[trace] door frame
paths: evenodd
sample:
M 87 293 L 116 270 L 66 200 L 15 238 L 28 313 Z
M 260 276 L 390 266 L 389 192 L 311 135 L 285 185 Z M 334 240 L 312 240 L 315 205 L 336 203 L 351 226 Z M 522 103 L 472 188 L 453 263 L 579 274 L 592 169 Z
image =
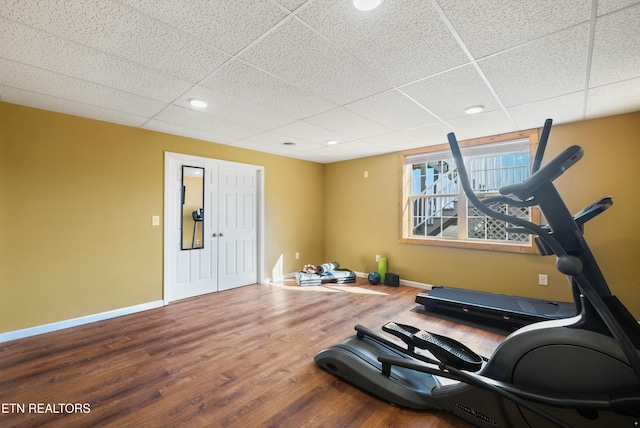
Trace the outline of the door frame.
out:
M 164 162 L 164 190 L 163 249 L 163 300 L 165 305 L 169 304 L 167 288 L 169 278 L 175 277 L 177 268 L 172 257 L 172 245 L 176 245 L 169 238 L 173 233 L 170 228 L 172 221 L 172 216 L 175 216 L 175 207 L 171 207 L 168 202 L 172 199 L 169 194 L 172 190 L 173 175 L 180 166 L 186 164 L 200 166 L 212 162 L 249 166 L 255 168 L 257 192 L 257 271 L 257 283 L 264 283 L 264 234 L 265 230 L 264 223 L 264 166 L 234 162 L 223 160 L 165 151 Z

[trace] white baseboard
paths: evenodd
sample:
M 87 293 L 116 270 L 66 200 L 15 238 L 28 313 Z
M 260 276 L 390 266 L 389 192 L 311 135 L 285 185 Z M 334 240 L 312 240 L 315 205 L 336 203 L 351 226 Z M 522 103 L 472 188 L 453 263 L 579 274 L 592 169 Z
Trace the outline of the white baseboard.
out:
M 403 285 L 411 286 L 417 288 L 428 290 L 431 290 L 434 286 L 435 285 L 405 280 L 400 279 L 400 284 Z
M 285 279 L 295 278 L 296 272 L 291 272 L 281 276 L 270 278 L 264 278 L 262 282 L 260 283 L 264 284 L 268 284 L 276 282 L 281 282 Z
M 146 303 L 104 312 L 52 323 L 14 331 L 0 333 L 0 343 L 23 338 L 77 326 L 139 312 L 164 306 L 164 300 L 158 300 Z

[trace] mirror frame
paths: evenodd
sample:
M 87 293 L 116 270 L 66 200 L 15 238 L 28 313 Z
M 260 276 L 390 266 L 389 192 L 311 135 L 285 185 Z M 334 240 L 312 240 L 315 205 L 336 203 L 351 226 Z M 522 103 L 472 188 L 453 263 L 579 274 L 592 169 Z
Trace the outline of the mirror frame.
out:
M 204 248 L 204 206 L 205 184 L 204 176 L 205 168 L 196 166 L 182 165 L 181 174 L 181 204 L 180 208 L 181 224 L 181 239 L 180 250 L 196 250 Z M 185 240 L 186 227 L 190 226 L 193 223 L 191 244 Z M 200 189 L 192 183 L 188 183 L 186 177 L 199 177 L 201 182 Z M 192 196 L 190 191 L 189 197 L 187 197 L 187 192 L 189 188 L 194 189 L 200 192 L 200 198 Z M 195 170 L 200 170 L 200 173 L 190 174 L 188 169 Z M 194 205 L 193 201 L 200 199 L 200 206 Z M 200 236 L 198 247 L 197 244 L 198 240 L 195 239 Z M 192 219 L 192 222 L 185 219 Z M 197 207 L 194 211 L 193 207 Z M 200 228 L 197 227 L 200 223 Z

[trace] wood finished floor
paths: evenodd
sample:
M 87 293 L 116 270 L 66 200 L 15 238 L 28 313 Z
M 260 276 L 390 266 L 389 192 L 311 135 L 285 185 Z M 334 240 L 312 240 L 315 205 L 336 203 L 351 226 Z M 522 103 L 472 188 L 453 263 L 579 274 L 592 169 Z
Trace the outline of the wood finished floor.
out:
M 381 293 L 371 294 L 340 291 L 336 288 L 298 287 L 293 283 L 248 286 L 173 303 L 164 307 L 114 319 L 0 344 L 0 427 L 96 427 L 100 426 L 135 427 L 183 426 L 234 427 L 469 427 L 467 423 L 443 412 L 413 412 L 384 403 L 345 383 L 318 368 L 312 359 L 317 352 L 353 334 L 354 324 L 361 324 L 378 331 L 383 324 L 391 320 L 409 324 L 462 341 L 480 354 L 489 355 L 505 337 L 413 312 L 415 295 L 422 290 L 409 287 L 372 286 L 360 278 L 357 284 L 345 286 L 347 290 Z M 28 413 L 30 403 L 89 403 L 90 413 Z M 26 412 L 10 411 L 12 403 L 24 404 Z

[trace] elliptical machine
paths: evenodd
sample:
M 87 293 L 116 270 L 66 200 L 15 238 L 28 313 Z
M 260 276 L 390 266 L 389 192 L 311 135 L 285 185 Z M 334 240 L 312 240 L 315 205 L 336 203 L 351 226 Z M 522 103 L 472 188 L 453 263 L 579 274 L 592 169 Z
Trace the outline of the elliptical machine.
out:
M 499 196 L 481 201 L 473 192 L 455 135 L 450 132 L 448 139 L 458 169 L 459 179 L 470 202 L 483 213 L 513 225 L 512 230 L 537 235 L 538 245 L 548 254 L 556 254 L 556 268 L 569 278 L 579 315 L 571 318 L 540 322 L 523 327 L 509 335 L 487 360 L 457 341 L 412 326 L 389 322 L 381 329 L 403 341 L 404 346 L 358 324 L 355 335 L 318 353 L 314 359 L 320 367 L 369 393 L 393 404 L 416 410 L 446 410 L 478 426 L 485 427 L 561 426 L 565 427 L 640 426 L 640 325 L 610 290 L 583 236 L 582 226 L 570 213 L 553 184 L 554 180 L 582 158 L 583 148 L 571 146 L 523 182 L 501 188 Z M 544 227 L 497 211 L 491 207 L 501 203 L 520 206 L 538 206 L 549 224 Z

